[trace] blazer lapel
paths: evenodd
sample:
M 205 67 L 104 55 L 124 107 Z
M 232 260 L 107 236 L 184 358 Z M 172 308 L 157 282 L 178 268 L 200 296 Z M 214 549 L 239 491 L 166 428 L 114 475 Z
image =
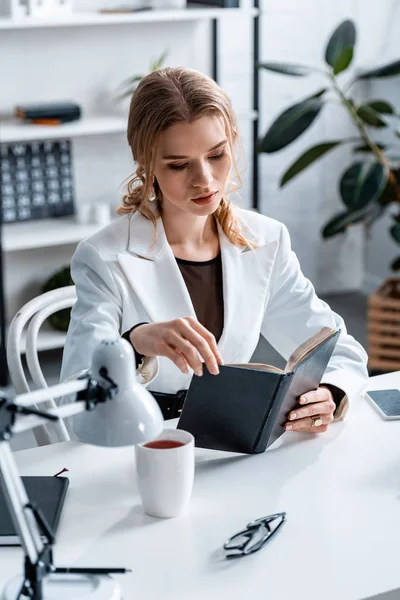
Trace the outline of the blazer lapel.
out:
M 138 212 L 133 214 L 131 219 L 127 252 L 118 254 L 118 260 L 126 276 L 143 305 L 152 321 L 164 321 L 189 316 L 195 316 L 193 305 L 176 261 L 167 241 L 161 218 L 157 220 L 157 236 L 154 246 L 151 247 L 154 236 L 154 225 Z
M 196 316 L 187 288 L 166 237 L 161 218 L 157 220 L 157 236 L 153 247 L 154 235 L 154 225 L 139 213 L 134 213 L 131 218 L 127 251 L 118 254 L 118 260 L 127 278 L 152 321 L 165 321 L 188 316 Z M 242 348 L 250 332 L 260 326 L 265 304 L 266 287 L 269 281 L 273 262 L 274 251 L 268 251 L 265 245 L 254 249 L 235 246 L 229 241 L 218 224 L 222 263 L 224 307 L 224 327 L 218 346 L 225 362 L 235 362 L 242 355 Z
M 225 362 L 242 362 L 243 348 L 246 344 L 250 332 L 259 331 L 265 307 L 266 291 L 269 282 L 272 269 L 274 252 L 268 249 L 269 244 L 260 246 L 253 249 L 249 247 L 244 248 L 232 244 L 219 226 L 219 231 L 223 276 L 224 312 L 224 328 L 218 345 Z M 270 246 L 275 246 L 274 241 Z

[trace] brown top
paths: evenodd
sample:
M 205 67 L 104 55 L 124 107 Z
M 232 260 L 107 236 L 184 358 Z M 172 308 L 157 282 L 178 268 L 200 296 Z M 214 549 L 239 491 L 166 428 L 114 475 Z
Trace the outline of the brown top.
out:
M 203 262 L 197 262 L 176 258 L 177 263 L 188 290 L 198 321 L 215 336 L 217 343 L 220 338 L 222 333 L 224 320 L 222 269 L 221 254 L 211 260 Z

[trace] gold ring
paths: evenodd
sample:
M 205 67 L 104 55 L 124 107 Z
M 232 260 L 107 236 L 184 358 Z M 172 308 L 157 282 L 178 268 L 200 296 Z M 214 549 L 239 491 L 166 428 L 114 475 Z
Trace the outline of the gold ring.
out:
M 314 416 L 316 417 L 311 417 L 312 423 L 311 427 L 318 427 L 322 425 L 322 420 L 321 416 Z

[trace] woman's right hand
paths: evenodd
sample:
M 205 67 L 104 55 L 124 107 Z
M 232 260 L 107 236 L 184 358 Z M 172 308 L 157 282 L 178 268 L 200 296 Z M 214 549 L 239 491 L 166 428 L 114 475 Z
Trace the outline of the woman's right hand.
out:
M 135 350 L 146 357 L 159 356 L 165 356 L 172 360 L 183 373 L 188 373 L 188 367 L 191 367 L 196 375 L 201 376 L 203 372 L 203 360 L 210 373 L 217 375 L 219 372 L 218 365 L 223 363 L 214 335 L 203 326 L 193 317 L 186 317 L 169 321 L 144 324 L 137 327 L 130 333 L 130 340 Z

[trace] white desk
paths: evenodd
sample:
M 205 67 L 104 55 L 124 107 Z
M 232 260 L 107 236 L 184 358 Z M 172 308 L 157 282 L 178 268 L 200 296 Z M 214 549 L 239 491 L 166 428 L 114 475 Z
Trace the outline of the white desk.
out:
M 332 426 L 328 433 L 314 436 L 286 433 L 274 448 L 261 455 L 247 456 L 197 450 L 195 485 L 189 512 L 184 516 L 169 520 L 159 520 L 146 516 L 142 511 L 134 478 L 133 449 L 103 449 L 70 442 L 19 452 L 17 458 L 22 475 L 53 475 L 64 467 L 69 469 L 70 486 L 55 549 L 55 561 L 60 565 L 132 567 L 133 573 L 119 577 L 126 600 L 237 600 L 261 598 L 275 600 L 358 600 L 400 587 L 400 421 L 384 422 L 364 399 L 354 403 L 346 422 Z M 254 519 L 278 511 L 287 511 L 288 520 L 277 537 L 261 551 L 251 556 L 230 561 L 224 559 L 221 548 L 224 541 Z M 9 578 L 22 569 L 22 550 L 1 548 L 0 553 L 0 590 Z M 370 388 L 400 387 L 399 373 L 372 378 Z

